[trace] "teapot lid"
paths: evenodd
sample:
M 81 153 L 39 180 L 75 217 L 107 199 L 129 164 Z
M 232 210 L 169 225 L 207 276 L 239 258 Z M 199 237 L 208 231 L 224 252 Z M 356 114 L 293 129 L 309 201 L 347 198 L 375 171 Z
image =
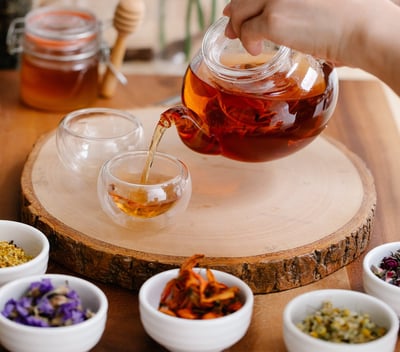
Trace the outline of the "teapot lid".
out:
M 253 81 L 259 78 L 264 78 L 271 75 L 279 70 L 290 69 L 290 59 L 291 50 L 287 47 L 277 45 L 270 41 L 264 40 L 262 53 L 256 56 L 249 54 L 243 46 L 239 39 L 229 39 L 223 34 L 229 18 L 225 16 L 217 20 L 207 31 L 204 36 L 201 49 L 204 60 L 209 69 L 220 78 L 227 80 L 238 79 L 242 81 Z

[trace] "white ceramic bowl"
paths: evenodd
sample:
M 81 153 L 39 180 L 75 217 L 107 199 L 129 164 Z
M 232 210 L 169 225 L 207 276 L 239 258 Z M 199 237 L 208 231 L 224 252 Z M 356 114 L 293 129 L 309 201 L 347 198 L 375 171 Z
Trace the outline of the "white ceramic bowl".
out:
M 396 313 L 400 318 L 400 288 L 392 284 L 385 282 L 374 274 L 371 269 L 372 265 L 378 266 L 383 258 L 400 249 L 400 242 L 391 242 L 376 247 L 370 250 L 365 256 L 363 262 L 363 284 L 365 292 L 380 299 L 388 304 Z
M 115 109 L 103 108 L 87 108 L 74 111 L 66 115 L 61 121 L 57 129 L 56 136 L 57 152 L 60 159 L 67 169 L 72 171 L 82 178 L 96 179 L 100 168 L 103 163 L 114 156 L 120 153 L 140 149 L 143 147 L 143 128 L 141 122 L 133 115 L 125 111 Z
M 393 310 L 386 304 L 378 299 L 367 294 L 355 291 L 336 289 L 326 289 L 313 291 L 299 295 L 290 301 L 285 308 L 283 314 L 283 331 L 284 341 L 288 352 L 385 352 L 394 352 L 399 328 L 399 322 L 397 317 Z M 310 336 L 299 329 L 296 324 L 303 321 L 305 318 L 321 308 L 323 301 L 330 301 L 334 306 L 342 309 L 346 308 L 361 314 L 369 313 L 371 321 L 380 326 L 386 327 L 388 330 L 384 336 L 373 341 L 359 344 L 349 344 L 330 342 L 315 338 Z
M 80 297 L 82 302 L 83 308 L 88 308 L 96 314 L 89 319 L 80 323 L 74 325 L 57 327 L 37 327 L 24 325 L 13 321 L 0 314 L 0 343 L 8 350 L 14 352 L 81 352 L 88 351 L 96 345 L 100 339 L 104 331 L 107 317 L 108 303 L 106 296 L 97 286 L 85 280 L 73 276 L 57 274 L 46 274 L 22 278 L 8 283 L 0 288 L 0 310 L 2 311 L 7 301 L 12 298 L 17 299 L 24 295 L 29 286 L 33 282 L 40 281 L 44 278 L 49 278 L 55 287 L 62 285 L 67 281 L 70 287 L 75 290 Z
M 244 299 L 244 304 L 242 308 L 232 314 L 219 318 L 204 320 L 192 320 L 170 316 L 164 313 L 158 312 L 158 307 L 161 294 L 166 284 L 172 279 L 178 276 L 179 269 L 173 269 L 158 274 L 152 277 L 145 282 L 140 289 L 139 294 L 139 304 L 140 318 L 145 330 L 153 339 L 166 348 L 171 351 L 193 352 L 192 351 L 204 352 L 221 351 L 233 345 L 243 337 L 248 329 L 251 320 L 253 308 L 253 294 L 248 285 L 238 278 L 234 276 L 224 272 L 213 270 L 216 280 L 224 283 L 229 286 L 238 286 Z M 205 274 L 205 269 L 196 268 L 192 270 L 198 271 Z
M 26 254 L 33 257 L 32 259 L 25 263 L 10 267 L 0 268 L 0 286 L 10 281 L 21 277 L 38 274 L 42 274 L 46 272 L 49 258 L 49 242 L 46 236 L 39 230 L 29 225 L 20 222 L 5 220 L 0 220 L 0 241 L 14 242 L 14 244 L 23 249 Z

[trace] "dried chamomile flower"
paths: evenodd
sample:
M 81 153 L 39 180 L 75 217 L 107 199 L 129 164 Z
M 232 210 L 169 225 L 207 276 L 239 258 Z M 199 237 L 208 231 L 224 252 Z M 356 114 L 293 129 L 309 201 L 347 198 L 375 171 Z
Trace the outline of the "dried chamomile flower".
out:
M 368 314 L 363 314 L 352 311 L 350 309 L 334 307 L 331 302 L 328 301 L 323 303 L 321 308 L 305 318 L 302 322 L 298 323 L 297 328 L 313 337 L 332 342 L 352 344 L 369 342 L 385 335 L 387 331 L 386 328 L 379 326 L 372 322 Z

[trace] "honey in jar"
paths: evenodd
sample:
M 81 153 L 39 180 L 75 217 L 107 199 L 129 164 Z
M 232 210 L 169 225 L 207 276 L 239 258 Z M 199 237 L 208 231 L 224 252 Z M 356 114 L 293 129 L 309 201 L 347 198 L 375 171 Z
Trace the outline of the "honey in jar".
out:
M 98 90 L 98 68 L 100 53 L 100 25 L 94 14 L 84 9 L 49 7 L 42 7 L 29 12 L 23 21 L 17 20 L 10 28 L 11 37 L 21 31 L 21 24 L 23 28 L 22 40 L 14 39 L 14 51 L 22 51 L 20 69 L 20 95 L 23 102 L 28 105 L 35 108 L 52 111 L 69 111 L 88 106 L 96 99 Z

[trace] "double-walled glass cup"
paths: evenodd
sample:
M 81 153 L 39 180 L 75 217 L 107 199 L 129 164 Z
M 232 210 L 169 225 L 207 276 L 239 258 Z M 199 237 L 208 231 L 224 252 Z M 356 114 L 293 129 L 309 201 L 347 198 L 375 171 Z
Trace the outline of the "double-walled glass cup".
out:
M 89 108 L 74 111 L 65 116 L 60 123 L 57 129 L 56 138 L 57 150 L 59 157 L 66 168 L 76 173 L 83 178 L 96 180 L 101 166 L 106 161 L 118 154 L 143 148 L 143 128 L 141 122 L 134 116 L 127 112 L 119 110 L 104 108 Z
M 116 224 L 129 228 L 136 228 L 143 225 L 156 228 L 161 228 L 173 224 L 176 216 L 186 211 L 192 192 L 192 186 L 190 174 L 187 166 L 174 156 L 159 152 L 155 152 L 150 169 L 146 168 L 150 151 L 135 151 L 118 155 L 105 163 L 100 170 L 97 186 L 99 200 L 102 208 Z

